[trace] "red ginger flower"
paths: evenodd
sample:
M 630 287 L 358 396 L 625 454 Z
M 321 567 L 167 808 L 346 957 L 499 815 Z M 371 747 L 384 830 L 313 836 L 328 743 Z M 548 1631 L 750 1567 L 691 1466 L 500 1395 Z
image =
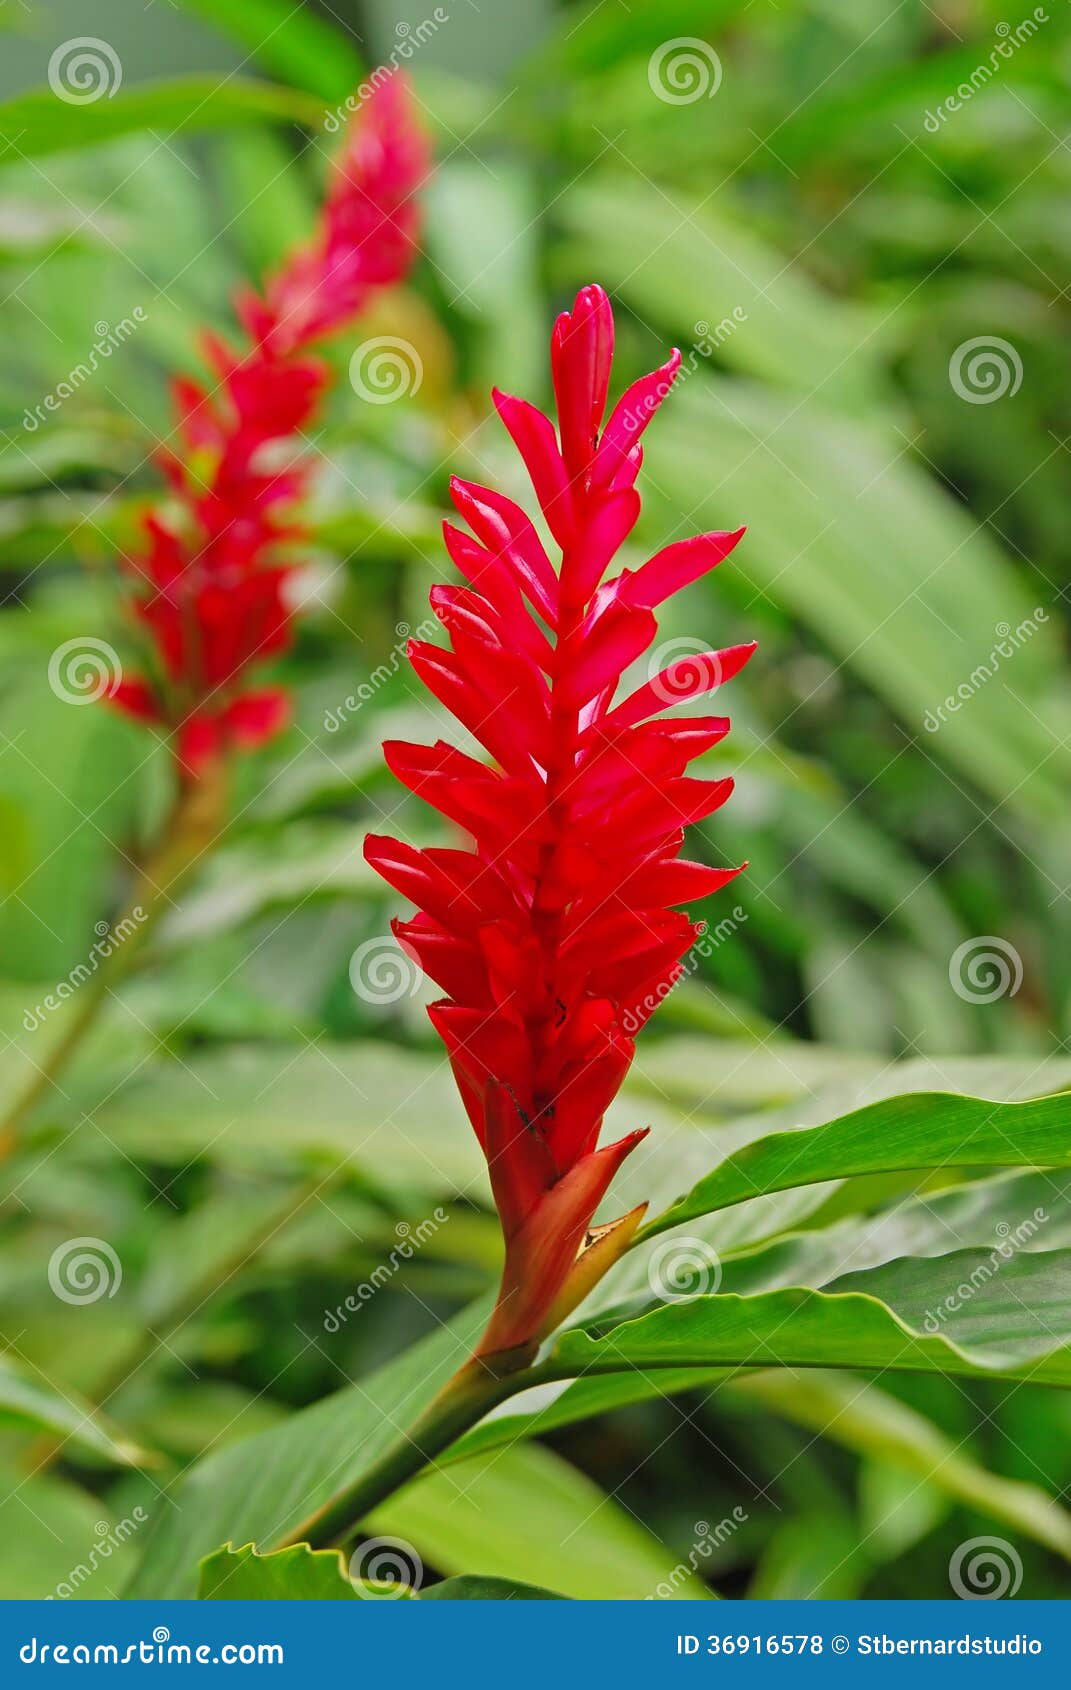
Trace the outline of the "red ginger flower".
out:
M 263 298 L 249 291 L 237 303 L 249 343 L 240 353 L 206 332 L 201 343 L 217 382 L 211 392 L 193 380 L 177 379 L 173 388 L 184 457 L 165 451 L 160 457 L 179 507 L 179 518 L 153 511 L 145 519 L 147 551 L 123 562 L 136 579 L 134 610 L 156 653 L 155 675 L 123 679 L 111 692 L 113 702 L 130 714 L 173 730 L 180 772 L 188 779 L 225 748 L 258 745 L 285 725 L 289 701 L 283 689 L 249 689 L 248 670 L 287 647 L 292 637 L 293 612 L 286 593 L 293 566 L 283 554 L 306 534 L 292 513 L 306 486 L 308 465 L 284 461 L 288 444 L 311 420 L 328 382 L 327 366 L 306 354 L 309 344 L 340 328 L 365 306 L 374 291 L 403 278 L 414 256 L 417 225 L 416 191 L 428 167 L 424 142 L 413 120 L 403 77 L 382 79 L 359 112 L 335 165 L 318 230 L 267 285 Z
M 397 937 L 448 995 L 429 1009 L 487 1161 L 507 1248 L 502 1288 L 478 1355 L 526 1357 L 622 1252 L 646 1207 L 592 1231 L 591 1220 L 617 1169 L 647 1129 L 598 1148 L 602 1120 L 634 1057 L 633 1035 L 681 971 L 680 959 L 703 929 L 673 907 L 716 890 L 738 872 L 679 860 L 684 828 L 720 808 L 733 782 L 686 777 L 687 764 L 722 739 L 730 724 L 718 716 L 658 718 L 665 704 L 703 695 L 736 673 L 755 648 L 749 644 L 681 659 L 615 703 L 624 670 L 650 646 L 657 632 L 654 608 L 724 559 L 744 532 L 706 534 L 669 545 L 637 570 L 602 579 L 639 515 L 640 435 L 674 381 L 680 356 L 628 388 L 603 427 L 614 335 L 610 301 L 592 285 L 555 324 L 550 352 L 559 426 L 527 402 L 495 392 L 494 402 L 528 469 L 544 518 L 562 557 L 556 571 L 525 512 L 503 495 L 454 479 L 451 496 L 474 537 L 446 523 L 447 549 L 468 585 L 434 587 L 430 602 L 450 635 L 452 650 L 413 640 L 408 651 L 419 677 L 492 755 L 489 767 L 449 745 L 386 744 L 385 757 L 399 780 L 472 835 L 474 849 L 423 849 L 370 836 L 365 856 L 393 886 L 421 907 L 416 919 L 393 924 Z

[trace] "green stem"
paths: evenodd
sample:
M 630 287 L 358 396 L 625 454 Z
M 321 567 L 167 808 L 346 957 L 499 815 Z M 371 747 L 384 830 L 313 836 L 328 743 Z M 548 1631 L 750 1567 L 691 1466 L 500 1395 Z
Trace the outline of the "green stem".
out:
M 182 784 L 155 848 L 138 873 L 129 903 L 112 928 L 123 937 L 102 961 L 91 981 L 81 987 L 64 1032 L 18 1097 L 0 1128 L 0 1161 L 17 1147 L 27 1120 L 52 1087 L 93 1024 L 105 1000 L 135 965 L 153 928 L 181 882 L 221 834 L 226 812 L 227 770 L 222 763 L 211 766 L 198 780 Z
M 360 1477 L 292 1531 L 279 1547 L 303 1541 L 321 1547 L 347 1540 L 368 1513 L 426 1467 L 453 1442 L 479 1422 L 488 1411 L 517 1392 L 560 1376 L 554 1369 L 531 1368 L 505 1374 L 497 1373 L 476 1358 L 470 1358 L 445 1386 L 411 1428 L 401 1436 Z

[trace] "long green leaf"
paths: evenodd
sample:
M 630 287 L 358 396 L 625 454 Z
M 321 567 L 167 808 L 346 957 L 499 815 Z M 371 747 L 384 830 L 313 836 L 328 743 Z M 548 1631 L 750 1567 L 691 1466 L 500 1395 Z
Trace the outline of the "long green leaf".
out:
M 134 1563 L 138 1543 L 147 1529 L 145 1508 L 135 1502 L 119 1518 L 95 1496 L 56 1474 L 21 1475 L 0 1469 L 0 1588 L 5 1599 L 27 1598 L 33 1600 L 105 1599 L 118 1597 Z
M 935 1486 L 968 1507 L 989 1515 L 1071 1560 L 1071 1516 L 1037 1484 L 1007 1479 L 984 1468 L 958 1443 L 921 1414 L 879 1387 L 833 1371 L 803 1373 L 779 1370 L 760 1373 L 737 1380 L 730 1389 L 749 1405 L 756 1403 L 857 1452 L 893 1466 Z
M 124 1435 L 87 1402 L 68 1391 L 61 1392 L 51 1385 L 16 1368 L 7 1356 L 0 1356 L 0 1424 L 46 1434 L 60 1440 L 74 1452 L 85 1452 L 105 1461 L 123 1466 L 147 1464 L 153 1458 Z
M 611 285 L 620 284 L 645 321 L 666 322 L 682 337 L 687 374 L 717 347 L 717 357 L 748 373 L 807 394 L 817 389 L 846 409 L 857 410 L 882 398 L 885 386 L 871 332 L 874 323 L 856 306 L 829 296 L 741 220 L 734 222 L 706 193 L 690 200 L 676 191 L 671 199 L 659 188 L 605 173 L 596 178 L 585 174 L 555 208 L 576 234 L 585 264 Z
M 977 787 L 1029 820 L 1059 821 L 1066 814 L 1071 755 L 1064 742 L 1071 710 L 1054 614 L 1047 593 L 1033 594 L 992 539 L 905 452 L 901 433 L 835 414 L 823 406 L 823 394 L 797 400 L 741 379 L 715 383 L 696 372 L 650 434 L 651 498 L 662 503 L 650 532 L 669 536 L 689 512 L 686 531 L 749 522 L 748 536 L 732 560 L 734 573 L 803 624 L 892 707 L 927 756 L 965 771 Z
M 199 131 L 265 120 L 299 123 L 314 127 L 323 121 L 323 106 L 317 99 L 292 89 L 240 78 L 191 77 L 141 85 L 83 105 L 64 103 L 49 88 L 22 94 L 0 105 L 0 157 L 10 163 L 22 158 L 37 157 L 71 148 L 92 146 L 143 130 L 155 130 L 172 142 Z
M 203 1600 L 360 1600 L 347 1574 L 345 1562 L 340 1550 L 313 1551 L 306 1543 L 261 1555 L 252 1543 L 237 1548 L 229 1543 L 201 1560 L 198 1597 Z
M 250 1544 L 237 1549 L 229 1544 L 201 1560 L 199 1598 L 205 1600 L 359 1600 L 364 1599 L 483 1600 L 560 1600 L 560 1593 L 511 1580 L 475 1575 L 453 1576 L 427 1588 L 407 1588 L 386 1581 L 350 1580 L 344 1555 L 338 1550 L 313 1551 L 303 1543 L 262 1555 Z
M 361 61 L 341 25 L 334 27 L 327 18 L 303 6 L 294 6 L 290 0 L 181 0 L 186 9 L 199 14 L 248 47 L 253 57 L 274 75 L 332 101 L 342 100 L 360 81 Z
M 528 1583 L 556 1585 L 564 1595 L 579 1599 L 635 1599 L 653 1595 L 664 1584 L 680 1599 L 710 1596 L 709 1589 L 695 1573 L 684 1570 L 674 1579 L 674 1558 L 652 1533 L 591 1480 L 551 1451 L 533 1444 L 457 1462 L 444 1469 L 427 1471 L 375 1510 L 364 1525 L 369 1538 L 379 1534 L 413 1544 L 426 1560 L 448 1573 L 469 1567 Z
M 158 1506 L 151 1533 L 147 1534 L 143 1560 L 127 1594 L 133 1597 L 165 1596 L 188 1597 L 196 1593 L 197 1562 L 226 1541 L 253 1542 L 260 1548 L 271 1548 L 300 1535 L 303 1524 L 373 1463 L 422 1412 L 466 1355 L 486 1319 L 487 1309 L 477 1306 L 417 1344 L 359 1384 L 324 1399 L 280 1426 L 206 1458 L 181 1480 L 173 1495 Z
M 1011 1252 L 1071 1249 L 1071 1204 L 1068 1200 L 1069 1175 L 1035 1172 L 972 1182 L 895 1205 L 880 1214 L 853 1215 L 828 1226 L 787 1235 L 719 1260 L 719 1292 L 746 1296 L 791 1288 L 822 1289 L 843 1274 L 879 1266 L 903 1256 L 938 1257 L 969 1246 L 993 1245 L 988 1260 L 995 1271 Z M 503 1445 L 518 1437 L 543 1436 L 572 1424 L 636 1402 L 713 1387 L 733 1377 L 725 1369 L 683 1368 L 583 1377 L 556 1391 L 549 1401 L 544 1387 L 532 1399 L 526 1395 L 488 1418 L 451 1448 L 448 1459 Z M 580 1310 L 576 1325 L 608 1324 L 650 1309 L 652 1288 L 649 1276 L 655 1252 L 641 1247 L 629 1253 Z M 697 1267 L 704 1267 L 703 1244 L 714 1244 L 713 1217 L 707 1217 L 681 1242 L 685 1256 L 698 1245 Z
M 1071 1093 L 1009 1105 L 940 1093 L 912 1093 L 869 1106 L 820 1127 L 776 1134 L 741 1148 L 649 1225 L 641 1236 L 650 1237 L 686 1221 L 759 1195 L 807 1184 L 884 1171 L 977 1166 L 1034 1167 L 1071 1165 Z
M 1071 1251 L 1016 1256 L 994 1268 L 993 1252 L 963 1251 L 935 1259 L 903 1259 L 864 1273 L 845 1276 L 821 1292 L 795 1288 L 742 1297 L 734 1294 L 699 1296 L 666 1305 L 602 1332 L 569 1331 L 554 1346 L 553 1361 L 569 1371 L 729 1366 L 857 1367 L 1014 1378 L 1061 1385 L 1071 1384 Z

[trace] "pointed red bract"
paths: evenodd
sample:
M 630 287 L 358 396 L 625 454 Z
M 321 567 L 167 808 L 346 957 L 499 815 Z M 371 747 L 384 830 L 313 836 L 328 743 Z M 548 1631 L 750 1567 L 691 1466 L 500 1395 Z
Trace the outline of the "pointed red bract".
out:
M 624 672 L 648 651 L 658 634 L 653 608 L 721 562 L 744 531 L 708 534 L 667 546 L 639 569 L 603 578 L 638 516 L 639 438 L 673 382 L 680 357 L 629 387 L 604 428 L 613 345 L 613 317 L 603 290 L 588 286 L 555 325 L 550 351 L 559 427 L 532 406 L 495 392 L 495 404 L 526 464 L 543 517 L 563 554 L 556 570 L 525 513 L 497 492 L 454 481 L 453 502 L 475 538 L 447 523 L 446 544 L 467 585 L 433 591 L 432 602 L 451 640 L 447 648 L 414 641 L 409 650 L 416 673 L 491 755 L 487 765 L 447 745 L 388 744 L 386 758 L 399 780 L 472 836 L 472 849 L 423 849 L 370 835 L 366 858 L 420 913 L 394 931 L 447 995 L 430 1010 L 487 1161 L 507 1249 L 499 1302 L 478 1354 L 526 1353 L 633 1235 L 639 1212 L 615 1235 L 599 1235 L 600 1256 L 588 1256 L 593 1216 L 621 1162 L 644 1135 L 640 1131 L 599 1149 L 601 1123 L 634 1057 L 633 1035 L 679 976 L 681 958 L 702 930 L 673 906 L 710 894 L 738 872 L 679 860 L 684 827 L 715 811 L 730 794 L 732 781 L 687 778 L 687 765 L 725 736 L 724 717 L 663 715 L 670 704 L 707 694 L 736 673 L 755 648 L 740 646 L 659 663 L 654 653 L 639 687 L 622 686 Z
M 247 690 L 248 671 L 286 648 L 292 637 L 294 611 L 288 592 L 294 549 L 305 533 L 293 512 L 304 491 L 308 468 L 295 458 L 295 439 L 314 416 L 327 385 L 328 369 L 307 348 L 351 319 L 377 289 L 402 279 L 414 255 L 417 220 L 416 193 L 427 167 L 425 144 L 413 118 L 403 77 L 380 78 L 356 116 L 336 162 L 317 232 L 268 284 L 263 297 L 247 292 L 237 304 L 249 343 L 239 352 L 214 335 L 202 336 L 202 351 L 213 378 L 210 388 L 183 377 L 172 386 L 180 450 L 160 454 L 178 513 L 151 512 L 144 521 L 146 546 L 124 561 L 135 614 L 155 659 L 149 676 L 128 678 L 111 690 L 111 702 L 126 713 L 171 730 L 180 774 L 190 780 L 223 751 L 252 748 L 279 731 L 289 716 L 289 700 L 280 690 Z

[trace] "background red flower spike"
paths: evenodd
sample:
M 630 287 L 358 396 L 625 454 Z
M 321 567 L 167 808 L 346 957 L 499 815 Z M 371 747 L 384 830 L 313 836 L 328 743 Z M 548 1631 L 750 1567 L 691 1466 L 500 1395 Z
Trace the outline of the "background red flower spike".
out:
M 387 838 L 368 837 L 367 860 L 422 912 L 395 930 L 448 995 L 430 1009 L 488 1164 L 507 1249 L 501 1292 L 478 1355 L 522 1360 L 621 1253 L 642 1217 L 642 1207 L 608 1228 L 592 1229 L 592 1219 L 622 1161 L 645 1134 L 640 1131 L 599 1149 L 601 1124 L 634 1055 L 632 1034 L 665 994 L 698 930 L 674 905 L 709 894 L 737 872 L 678 861 L 685 826 L 715 811 L 731 792 L 731 781 L 686 779 L 686 765 L 725 735 L 724 718 L 663 716 L 667 704 L 708 693 L 743 666 L 754 646 L 702 654 L 661 670 L 652 658 L 648 683 L 622 690 L 623 671 L 649 648 L 658 632 L 652 608 L 723 560 L 744 532 L 708 534 L 664 548 L 638 570 L 603 577 L 638 516 L 639 437 L 671 387 L 680 358 L 632 385 L 604 425 L 613 349 L 613 316 L 605 292 L 590 285 L 555 325 L 550 349 L 559 427 L 529 404 L 495 392 L 495 404 L 525 462 L 548 528 L 563 552 L 556 570 L 525 513 L 498 493 L 455 481 L 453 499 L 475 539 L 446 524 L 447 547 L 468 585 L 438 598 L 451 647 L 413 643 L 415 671 L 490 753 L 488 767 L 447 746 L 389 745 L 387 759 L 400 780 L 471 834 L 471 850 L 418 849 Z
M 224 751 L 253 748 L 283 728 L 290 701 L 284 689 L 247 689 L 248 671 L 286 648 L 293 635 L 293 610 L 288 597 L 289 555 L 305 533 L 293 512 L 305 489 L 308 468 L 293 457 L 294 439 L 310 422 L 328 385 L 328 366 L 308 353 L 308 346 L 344 326 L 378 289 L 401 280 L 414 257 L 418 214 L 416 196 L 429 162 L 402 75 L 381 78 L 357 112 L 335 163 L 317 232 L 268 283 L 263 297 L 247 291 L 237 303 L 248 344 L 239 352 L 215 335 L 202 336 L 202 351 L 214 378 L 211 388 L 183 377 L 172 385 L 180 450 L 160 453 L 178 510 L 176 515 L 153 512 L 146 516 L 144 549 L 124 559 L 136 617 L 155 657 L 148 676 L 130 676 L 111 690 L 110 701 L 129 715 L 171 729 L 180 775 L 190 781 Z

